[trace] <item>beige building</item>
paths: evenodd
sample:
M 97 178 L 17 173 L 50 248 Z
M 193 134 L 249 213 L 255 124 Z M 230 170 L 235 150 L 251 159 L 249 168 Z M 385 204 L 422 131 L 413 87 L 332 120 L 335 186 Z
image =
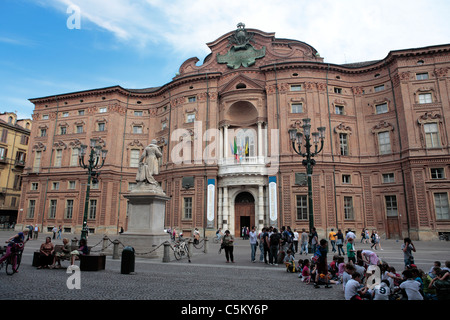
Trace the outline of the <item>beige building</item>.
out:
M 359 233 L 362 228 L 375 229 L 385 238 L 437 239 L 439 232 L 450 232 L 449 194 L 450 182 L 449 116 L 450 112 L 449 93 L 450 44 L 392 51 L 381 60 L 340 65 L 326 62 L 311 45 L 297 40 L 275 38 L 275 34 L 247 28 L 239 23 L 238 28 L 207 44 L 211 52 L 199 66 L 197 57 L 186 60 L 172 81 L 155 88 L 127 89 L 117 86 L 31 99 L 35 106 L 31 136 L 31 149 L 24 172 L 18 226 L 37 223 L 48 231 L 55 225 L 62 225 L 66 232 L 80 233 L 84 211 L 87 175 L 79 166 L 80 146 L 95 137 L 109 151 L 97 183 L 90 186 L 88 225 L 93 233 L 115 233 L 127 224 L 127 201 L 123 196 L 133 188 L 140 153 L 155 138 L 163 152 L 158 180 L 170 199 L 166 205 L 165 226 L 190 234 L 195 227 L 209 236 L 218 228 L 229 229 L 236 235 L 243 226 L 287 225 L 297 229 L 309 227 L 306 175 L 302 160 L 293 150 L 287 130 L 302 127 L 304 117 L 311 119 L 312 131 L 325 126 L 324 148 L 315 158 L 316 163 L 311 177 L 314 218 L 314 225 L 323 237 L 331 228 L 352 229 Z
M 31 119 L 17 119 L 17 115 L 11 112 L 0 113 L 0 228 L 8 228 L 14 224 L 17 220 L 21 190 L 21 184 L 22 180 L 21 175 L 25 166 L 28 150 L 28 146 L 32 122 Z

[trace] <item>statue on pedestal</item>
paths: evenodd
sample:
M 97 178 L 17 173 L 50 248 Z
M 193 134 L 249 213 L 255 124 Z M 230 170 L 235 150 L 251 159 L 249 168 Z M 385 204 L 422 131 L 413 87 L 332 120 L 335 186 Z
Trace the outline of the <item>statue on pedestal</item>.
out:
M 154 178 L 153 176 L 159 174 L 159 161 L 158 159 L 162 157 L 162 153 L 160 149 L 157 145 L 157 142 L 154 138 L 149 145 L 145 148 L 142 154 L 139 159 L 139 164 L 138 171 L 136 175 L 136 180 L 138 183 L 137 187 L 133 190 L 140 191 L 143 189 L 148 190 L 152 190 L 158 192 L 163 192 L 158 182 Z

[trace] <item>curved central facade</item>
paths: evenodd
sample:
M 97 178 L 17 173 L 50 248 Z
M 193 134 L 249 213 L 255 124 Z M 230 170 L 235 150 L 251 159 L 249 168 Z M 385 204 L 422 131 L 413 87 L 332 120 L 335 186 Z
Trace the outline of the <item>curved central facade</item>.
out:
M 312 177 L 314 225 L 323 236 L 332 228 L 359 230 L 363 228 L 374 229 L 387 238 L 411 237 L 421 239 L 435 239 L 440 232 L 450 232 L 449 199 L 450 181 L 449 118 L 449 45 L 394 51 L 382 60 L 342 65 L 326 63 L 312 46 L 297 40 L 277 39 L 274 34 L 244 27 L 241 23 L 238 28 L 207 44 L 211 51 L 200 66 L 197 58 L 188 59 L 180 67 L 176 77 L 169 83 L 156 88 L 127 89 L 117 86 L 34 99 L 33 129 L 31 136 L 32 153 L 27 159 L 18 225 L 41 224 L 44 230 L 60 224 L 69 232 L 78 232 L 81 228 L 85 195 L 85 174 L 77 165 L 78 149 L 91 138 L 98 138 L 109 152 L 98 185 L 91 189 L 90 199 L 92 208 L 88 224 L 93 232 L 114 233 L 127 223 L 127 203 L 123 196 L 133 188 L 138 159 L 144 147 L 155 138 L 163 151 L 158 180 L 170 199 L 166 206 L 165 226 L 181 230 L 188 235 L 197 227 L 207 235 L 213 235 L 217 228 L 228 229 L 236 235 L 243 226 L 289 226 L 293 229 L 309 229 L 306 172 L 301 159 L 292 149 L 288 129 L 301 128 L 304 118 L 310 118 L 313 132 L 319 127 L 326 127 L 323 151 L 317 156 Z M 60 182 L 61 189 L 52 190 L 53 182 Z M 35 191 L 36 183 L 44 187 Z

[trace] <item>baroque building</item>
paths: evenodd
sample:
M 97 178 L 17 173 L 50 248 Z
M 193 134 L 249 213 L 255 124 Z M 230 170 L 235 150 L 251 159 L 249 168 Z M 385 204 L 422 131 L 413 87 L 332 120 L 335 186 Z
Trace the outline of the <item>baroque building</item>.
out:
M 8 228 L 17 221 L 21 190 L 22 173 L 25 166 L 25 162 L 27 157 L 29 140 L 32 122 L 31 119 L 17 119 L 17 115 L 11 112 L 0 113 L 0 228 Z
M 326 127 L 323 151 L 317 156 L 312 179 L 314 225 L 322 237 L 332 228 L 359 230 L 363 228 L 376 229 L 383 237 L 396 239 L 407 236 L 420 240 L 437 239 L 439 232 L 450 232 L 449 194 L 450 180 L 449 117 L 450 113 L 449 90 L 450 44 L 392 51 L 382 60 L 345 64 L 327 63 L 311 45 L 297 40 L 275 38 L 275 33 L 269 33 L 239 25 L 236 29 L 207 44 L 211 51 L 200 66 L 198 57 L 185 60 L 173 80 L 159 87 L 132 89 L 115 86 L 30 99 L 35 106 L 31 136 L 31 151 L 24 169 L 18 226 L 37 223 L 47 230 L 61 224 L 66 232 L 79 232 L 82 225 L 87 177 L 78 164 L 80 146 L 95 137 L 109 152 L 97 183 L 91 185 L 87 224 L 93 233 L 115 233 L 127 224 L 127 200 L 123 197 L 134 187 L 140 153 L 155 138 L 163 153 L 157 178 L 168 197 L 164 225 L 189 235 L 195 227 L 206 235 L 211 235 L 220 227 L 238 235 L 242 226 L 286 226 L 309 229 L 307 192 L 303 160 L 293 151 L 287 130 L 301 127 L 304 118 L 311 118 L 312 129 Z

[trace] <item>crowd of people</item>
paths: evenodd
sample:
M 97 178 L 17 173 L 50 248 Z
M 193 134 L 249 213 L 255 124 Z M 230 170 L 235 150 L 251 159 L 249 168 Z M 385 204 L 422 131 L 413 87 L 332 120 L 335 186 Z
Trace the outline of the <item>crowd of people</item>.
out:
M 438 261 L 426 272 L 418 268 L 414 262 L 413 253 L 417 251 L 410 238 L 405 238 L 400 248 L 403 253 L 404 263 L 404 269 L 400 273 L 391 265 L 384 261 L 372 250 L 355 250 L 356 234 L 349 229 L 345 234 L 339 229 L 336 233 L 332 228 L 327 239 L 319 239 L 315 228 L 308 234 L 304 228 L 300 233 L 288 227 L 283 226 L 280 231 L 273 227 L 263 228 L 258 235 L 254 227 L 249 233 L 249 237 L 251 248 L 251 261 L 256 263 L 256 248 L 260 247 L 260 254 L 259 261 L 271 265 L 285 264 L 287 272 L 297 273 L 302 282 L 312 285 L 316 288 L 330 288 L 334 285 L 338 285 L 342 288 L 346 300 L 450 300 L 450 260 L 443 265 Z M 366 228 L 361 233 L 361 243 L 371 243 L 370 249 L 382 250 L 378 233 L 374 230 L 370 236 Z M 328 249 L 335 253 L 331 261 L 327 261 Z M 297 261 L 294 255 L 298 253 L 302 256 Z M 303 253 L 309 257 L 303 259 Z

